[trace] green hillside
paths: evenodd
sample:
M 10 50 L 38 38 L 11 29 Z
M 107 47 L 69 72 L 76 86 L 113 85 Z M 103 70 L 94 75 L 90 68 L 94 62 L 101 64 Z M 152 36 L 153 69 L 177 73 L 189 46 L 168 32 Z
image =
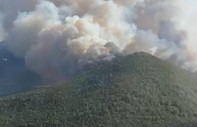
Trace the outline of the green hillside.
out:
M 155 57 L 145 53 L 136 53 L 128 56 L 120 56 L 110 62 L 103 62 L 94 66 L 92 70 L 74 78 L 69 82 L 59 85 L 22 94 L 0 98 L 0 127 L 197 127 L 197 76 L 179 68 L 167 62 L 161 60 Z

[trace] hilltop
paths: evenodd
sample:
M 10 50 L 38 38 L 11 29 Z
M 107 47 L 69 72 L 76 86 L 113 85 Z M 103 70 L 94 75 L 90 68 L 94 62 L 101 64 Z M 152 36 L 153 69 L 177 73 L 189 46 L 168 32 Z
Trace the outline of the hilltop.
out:
M 4 97 L 0 99 L 0 125 L 3 127 L 36 127 L 40 126 L 45 127 L 54 126 L 61 127 L 140 127 L 185 127 L 190 126 L 195 127 L 197 124 L 197 85 L 196 75 L 175 66 L 146 53 L 141 52 L 126 56 L 119 56 L 111 61 L 101 62 L 93 67 L 91 70 L 80 75 L 67 82 L 47 88 L 21 94 Z

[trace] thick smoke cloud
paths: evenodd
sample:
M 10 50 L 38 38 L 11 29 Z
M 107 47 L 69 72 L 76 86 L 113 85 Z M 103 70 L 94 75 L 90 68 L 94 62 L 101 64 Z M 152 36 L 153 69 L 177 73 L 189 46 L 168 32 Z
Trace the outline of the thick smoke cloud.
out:
M 197 39 L 195 35 L 197 31 L 195 24 L 197 20 L 197 16 L 190 14 L 195 14 L 197 11 L 196 7 L 197 3 L 195 0 L 116 0 L 27 0 L 0 0 L 0 40 L 4 40 L 8 49 L 18 57 L 24 58 L 28 67 L 33 70 L 46 76 L 57 78 L 63 78 L 66 76 L 71 76 L 83 70 L 85 65 L 104 60 L 111 60 L 118 54 L 126 55 L 139 51 L 144 51 L 150 53 L 163 59 L 167 59 L 182 67 L 193 71 L 197 71 L 197 59 L 196 50 L 197 46 L 195 42 Z

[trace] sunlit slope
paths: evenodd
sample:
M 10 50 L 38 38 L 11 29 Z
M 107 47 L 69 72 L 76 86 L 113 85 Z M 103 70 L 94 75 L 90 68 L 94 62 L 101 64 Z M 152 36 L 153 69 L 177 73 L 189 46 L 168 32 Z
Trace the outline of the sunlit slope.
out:
M 129 56 L 119 56 L 111 62 L 104 62 L 94 66 L 92 70 L 83 74 L 64 84 L 19 95 L 14 95 L 6 97 L 0 99 L 0 125 L 3 127 L 37 127 L 39 126 L 46 127 L 114 127 L 180 127 L 195 126 L 197 119 L 197 76 L 174 66 L 157 58 L 145 53 L 136 53 Z

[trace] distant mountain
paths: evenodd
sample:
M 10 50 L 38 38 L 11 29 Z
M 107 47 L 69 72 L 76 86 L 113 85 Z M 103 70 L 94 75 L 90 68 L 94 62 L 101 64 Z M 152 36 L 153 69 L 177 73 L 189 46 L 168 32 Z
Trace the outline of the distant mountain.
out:
M 71 81 L 55 86 L 21 94 L 4 97 L 0 99 L 0 125 L 3 127 L 79 127 L 197 127 L 197 80 L 196 75 L 181 69 L 167 62 L 145 53 L 137 53 L 127 56 L 120 56 L 109 62 L 103 62 L 96 65 L 92 68 L 92 70 L 74 78 Z
M 1 44 L 0 42 L 0 96 L 5 95 L 11 94 L 19 92 L 26 91 L 32 89 L 32 87 L 41 82 L 41 76 L 31 71 L 27 68 L 23 59 L 21 59 L 17 58 L 5 48 L 3 41 Z

